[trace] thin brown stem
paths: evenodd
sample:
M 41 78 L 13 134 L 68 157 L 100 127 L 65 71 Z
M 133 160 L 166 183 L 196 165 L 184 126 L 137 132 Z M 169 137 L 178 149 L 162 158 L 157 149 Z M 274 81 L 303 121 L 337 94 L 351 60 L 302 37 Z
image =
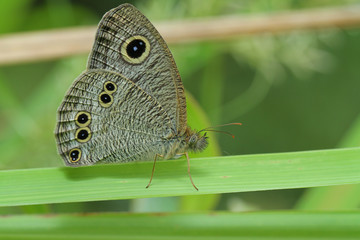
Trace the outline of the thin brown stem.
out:
M 193 20 L 183 20 L 176 22 L 166 22 L 155 24 L 167 43 L 178 43 L 204 41 L 233 38 L 255 34 L 284 32 L 302 29 L 348 28 L 353 27 L 359 27 L 360 23 L 360 7 L 357 5 L 351 5 L 332 8 L 312 9 L 257 15 L 242 15 L 215 17 L 211 18 Z M 93 43 L 96 27 L 80 27 L 23 33 L 9 34 L 0 36 L 0 65 L 22 63 L 22 62 L 37 61 L 60 58 L 89 52 Z

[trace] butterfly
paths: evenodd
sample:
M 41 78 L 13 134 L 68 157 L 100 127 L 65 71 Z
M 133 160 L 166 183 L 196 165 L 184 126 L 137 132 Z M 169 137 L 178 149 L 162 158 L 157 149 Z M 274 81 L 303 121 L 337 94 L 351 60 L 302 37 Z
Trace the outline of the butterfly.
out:
M 58 151 L 67 166 L 75 167 L 102 163 L 127 162 L 149 160 L 155 160 L 148 188 L 152 180 L 157 158 L 169 159 L 178 156 L 185 155 L 187 159 L 189 177 L 194 188 L 198 190 L 191 177 L 188 152 L 198 152 L 204 150 L 208 144 L 206 133 L 191 129 L 187 124 L 186 99 L 183 85 L 173 57 L 167 45 L 159 33 L 145 16 L 131 4 L 123 4 L 105 13 L 98 26 L 94 44 L 89 56 L 86 69 L 81 75 L 77 77 L 66 94 L 57 112 L 57 125 L 55 131 L 55 135 Z

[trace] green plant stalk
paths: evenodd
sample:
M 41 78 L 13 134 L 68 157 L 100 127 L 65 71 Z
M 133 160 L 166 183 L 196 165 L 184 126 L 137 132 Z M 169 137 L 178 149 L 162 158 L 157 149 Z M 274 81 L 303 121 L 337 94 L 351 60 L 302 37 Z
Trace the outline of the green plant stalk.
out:
M 112 165 L 99 165 L 77 168 L 48 168 L 0 171 L 0 206 L 8 206 L 37 204 L 120 199 L 204 194 L 237 192 L 312 187 L 360 183 L 360 148 L 350 148 L 346 149 L 340 149 L 298 152 L 264 154 L 218 157 L 191 159 L 191 169 L 193 178 L 200 191 L 196 191 L 191 185 L 186 171 L 187 167 L 185 159 L 158 162 L 156 168 L 152 185 L 147 190 L 145 187 L 149 179 L 153 163 L 151 161 Z
M 233 213 L 221 213 L 193 214 L 121 214 L 117 213 L 105 214 L 57 215 L 40 216 L 36 215 L 27 215 L 9 216 L 0 218 L 0 239 L 24 240 L 31 239 L 99 239 L 103 240 L 112 239 L 193 239 L 235 239 L 310 239 L 360 239 L 360 230 L 359 226 L 360 218 L 359 212 L 327 212 L 319 213 L 309 212 L 305 213 L 293 212 Z
M 349 210 L 358 209 L 360 205 L 360 184 L 351 184 L 353 185 L 337 186 L 332 186 L 308 189 L 301 199 L 297 202 L 296 208 L 300 210 Z M 339 147 L 355 147 L 359 146 L 360 142 L 360 115 L 354 122 L 341 142 Z
M 185 195 L 181 197 L 179 206 L 177 210 L 184 212 L 189 212 L 203 210 L 213 210 L 216 206 L 220 200 L 222 194 L 209 194 L 205 195 Z M 211 126 L 210 122 L 205 113 L 201 107 L 191 94 L 187 93 L 186 97 L 187 99 L 187 106 L 188 122 L 191 127 L 199 130 Z M 220 155 L 220 149 L 215 135 L 212 131 L 208 133 L 209 139 L 209 144 L 208 148 L 204 151 L 200 153 L 196 153 L 196 157 L 205 157 L 216 156 Z M 194 156 L 191 153 L 190 157 Z

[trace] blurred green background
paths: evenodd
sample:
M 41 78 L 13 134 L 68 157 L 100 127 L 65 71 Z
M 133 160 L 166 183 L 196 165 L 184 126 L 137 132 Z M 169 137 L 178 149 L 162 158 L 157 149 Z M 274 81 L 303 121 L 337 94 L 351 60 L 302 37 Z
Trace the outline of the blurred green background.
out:
M 359 115 L 360 90 L 360 28 L 345 29 L 334 28 L 329 29 L 293 31 L 274 35 L 267 33 L 227 40 L 190 43 L 169 46 L 176 61 L 186 89 L 198 102 L 208 117 L 211 125 L 242 121 L 243 126 L 223 128 L 236 135 L 235 139 L 220 134 L 216 135 L 222 155 L 250 154 L 336 148 L 343 145 Z M 87 54 L 57 60 L 0 66 L 0 169 L 55 167 L 63 166 L 62 159 L 57 155 L 54 134 L 56 111 L 66 91 L 74 79 L 85 69 Z M 0 34 L 91 25 L 96 25 L 106 11 L 126 1 L 66 0 L 14 0 L 0 2 Z M 343 6 L 360 3 L 354 0 L 299 0 L 279 1 L 251 0 L 199 1 L 191 0 L 179 1 L 139 0 L 131 2 L 153 22 L 198 18 L 211 16 L 268 13 L 280 11 Z M 239 211 L 263 209 L 292 209 L 305 195 L 306 189 L 226 194 L 220 195 L 213 209 Z M 179 198 L 145 199 L 50 205 L 33 208 L 33 212 L 50 211 L 56 212 L 127 211 L 176 211 L 180 203 Z M 2 209 L 2 212 L 18 212 L 29 211 L 24 208 Z

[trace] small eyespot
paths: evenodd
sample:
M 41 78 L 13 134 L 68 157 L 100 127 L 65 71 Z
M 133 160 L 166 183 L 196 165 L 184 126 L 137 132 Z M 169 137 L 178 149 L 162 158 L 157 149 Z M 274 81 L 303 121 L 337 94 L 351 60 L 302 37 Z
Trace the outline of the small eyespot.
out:
M 75 118 L 75 123 L 80 127 L 84 127 L 88 126 L 91 122 L 91 117 L 90 113 L 82 111 L 78 113 Z
M 105 91 L 110 94 L 115 92 L 117 89 L 117 87 L 115 83 L 110 81 L 108 81 L 104 83 L 104 91 Z
M 69 158 L 70 162 L 74 163 L 80 160 L 81 158 L 81 150 L 79 148 L 75 148 L 71 150 L 70 150 L 69 154 Z
M 101 94 L 100 92 L 99 99 L 100 105 L 107 108 L 108 107 L 110 107 L 113 102 L 113 97 L 112 95 L 107 93 L 108 92 L 102 92 Z
M 90 128 L 86 127 L 82 127 L 84 128 L 78 128 L 75 134 L 75 139 L 79 142 L 83 143 L 89 141 L 91 137 L 91 132 Z
M 141 36 L 134 36 L 125 40 L 121 47 L 121 54 L 124 60 L 132 64 L 139 64 L 143 62 L 148 56 L 150 52 L 150 44 L 148 40 L 145 37 Z

